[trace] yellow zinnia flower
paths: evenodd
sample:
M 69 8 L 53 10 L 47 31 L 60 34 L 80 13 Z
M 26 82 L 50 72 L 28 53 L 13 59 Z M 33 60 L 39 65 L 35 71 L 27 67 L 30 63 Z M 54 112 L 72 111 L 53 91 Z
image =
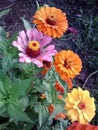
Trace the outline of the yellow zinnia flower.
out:
M 92 97 L 91 99 L 90 94 L 88 90 L 83 90 L 79 87 L 80 88 L 75 88 L 70 92 L 72 93 L 68 93 L 68 95 L 65 99 L 66 104 L 65 107 L 66 110 L 69 118 L 70 120 L 71 118 L 72 122 L 77 121 L 80 123 L 85 124 L 91 121 L 92 119 L 95 115 L 95 111 L 96 107 L 95 109 L 94 98 Z
M 42 7 L 38 10 L 37 11 L 33 17 L 34 17 L 34 20 L 32 22 L 36 24 L 38 29 L 39 30 L 43 32 L 44 34 L 48 34 L 47 35 L 52 37 L 54 38 L 58 37 L 57 38 L 61 37 L 68 28 L 68 22 L 66 16 L 65 12 L 64 14 L 60 9 L 54 7 L 50 7 L 47 5 L 46 5 Z

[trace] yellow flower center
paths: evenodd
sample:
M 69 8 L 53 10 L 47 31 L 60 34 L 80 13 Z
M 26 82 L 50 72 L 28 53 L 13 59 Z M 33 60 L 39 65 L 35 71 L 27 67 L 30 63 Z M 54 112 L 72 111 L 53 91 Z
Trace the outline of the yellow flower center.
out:
M 55 16 L 51 14 L 51 16 L 50 14 L 46 20 L 46 23 L 52 26 L 56 25 L 56 20 Z
M 86 107 L 85 103 L 81 102 L 78 104 L 78 108 L 81 110 L 86 108 Z
M 29 43 L 28 47 L 34 51 L 34 50 L 37 51 L 40 47 L 39 43 L 36 41 L 33 41 L 29 42 Z
M 26 54 L 31 57 L 33 58 L 37 57 L 40 53 L 40 44 L 36 41 L 34 40 L 30 42 L 29 43 L 26 49 Z

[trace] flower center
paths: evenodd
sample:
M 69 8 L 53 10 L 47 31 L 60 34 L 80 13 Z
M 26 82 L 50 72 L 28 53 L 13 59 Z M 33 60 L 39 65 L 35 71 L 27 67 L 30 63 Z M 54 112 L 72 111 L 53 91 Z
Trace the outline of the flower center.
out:
M 33 41 L 29 42 L 29 43 L 26 49 L 26 51 L 27 55 L 33 58 L 37 57 L 40 53 L 40 44 L 36 41 Z
M 55 18 L 53 15 L 51 15 L 46 19 L 46 23 L 52 26 L 56 25 Z
M 78 104 L 79 109 L 81 110 L 86 108 L 86 107 L 85 103 L 82 102 Z
M 70 68 L 72 64 L 71 60 L 65 60 L 64 63 L 64 67 L 69 68 Z

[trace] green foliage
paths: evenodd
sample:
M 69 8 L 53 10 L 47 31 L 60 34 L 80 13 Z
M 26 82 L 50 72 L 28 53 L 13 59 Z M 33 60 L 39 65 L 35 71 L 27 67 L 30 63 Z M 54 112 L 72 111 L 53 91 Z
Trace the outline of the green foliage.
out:
M 32 82 L 31 83 L 32 79 L 31 78 L 27 80 L 21 81 L 19 83 L 15 83 L 11 81 L 8 77 L 9 76 L 6 76 L 0 69 L 0 102 L 1 114 L 0 112 L 1 116 L 5 111 L 9 114 L 10 118 L 11 116 L 14 120 L 19 121 L 23 121 L 32 122 L 27 116 L 24 112 L 20 102 L 20 96 L 21 98 L 25 95 L 26 95 Z M 2 112 L 2 109 L 3 105 L 5 109 Z
M 11 11 L 11 9 L 7 9 L 0 12 L 0 18 L 1 18 L 5 15 Z
M 6 31 L 1 26 L 0 28 L 0 118 L 5 117 L 10 119 L 6 122 L 0 125 L 0 129 L 3 130 L 16 130 L 14 129 L 21 130 L 57 130 L 67 130 L 68 124 L 69 119 L 65 118 L 67 119 L 58 118 L 58 120 L 55 119 L 55 116 L 62 112 L 62 113 L 66 114 L 66 112 L 64 108 L 66 104 L 65 99 L 69 90 L 68 91 L 68 86 L 66 82 L 61 79 L 59 75 L 55 70 L 54 65 L 52 65 L 45 75 L 43 73 L 42 75 L 43 66 L 42 68 L 38 68 L 35 64 L 31 63 L 20 63 L 18 57 L 19 59 L 19 51 L 12 44 L 13 41 L 17 39 L 18 32 L 15 33 L 10 37 L 8 39 Z M 98 69 L 98 51 L 97 53 L 98 47 L 98 18 L 96 15 L 95 17 L 91 14 L 90 16 L 85 14 L 82 9 L 80 10 L 81 16 L 76 19 L 76 25 L 78 29 L 78 33 L 77 36 L 74 34 L 69 33 L 64 35 L 60 40 L 64 42 L 68 43 L 68 46 L 64 48 L 62 47 L 64 49 L 74 49 L 83 58 L 83 62 L 84 66 L 88 66 L 91 72 Z M 25 30 L 33 28 L 32 27 L 32 26 L 26 19 L 22 18 L 20 19 L 22 19 Z M 64 90 L 64 93 L 57 91 L 56 92 L 55 86 L 56 80 Z M 0 13 L 0 18 L 5 15 L 10 11 L 12 10 L 8 9 L 1 12 Z M 98 114 L 98 110 L 96 108 L 96 116 L 92 122 L 98 124 L 98 120 L 97 118 Z M 53 104 L 54 108 L 53 112 L 49 113 L 48 107 L 52 104 Z M 89 4 L 93 4 L 96 0 L 84 0 L 89 6 Z M 96 106 L 98 106 L 97 97 L 98 95 L 98 91 L 96 89 L 96 94 L 91 96 L 94 96 L 96 100 Z M 45 94 L 45 98 L 41 98 L 42 94 Z M 57 98 L 60 94 L 62 97 L 62 99 Z M 56 47 L 60 47 L 62 43 L 61 43 Z M 37 5 L 39 9 L 39 4 L 37 1 Z M 36 26 L 34 25 L 33 29 Z
M 26 30 L 32 28 L 30 23 L 26 20 L 23 18 L 21 18 L 23 22 L 24 26 Z

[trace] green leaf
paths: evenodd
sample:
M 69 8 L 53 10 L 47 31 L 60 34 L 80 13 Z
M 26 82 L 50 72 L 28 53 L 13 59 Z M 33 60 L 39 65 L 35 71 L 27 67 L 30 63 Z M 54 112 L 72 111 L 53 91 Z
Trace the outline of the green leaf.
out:
M 49 83 L 52 82 L 50 83 L 55 83 L 56 80 L 55 75 L 53 68 L 49 70 L 45 76 L 45 80 Z
M 10 90 L 12 97 L 14 96 L 14 98 L 22 97 L 26 95 L 30 89 L 30 88 L 32 84 L 33 78 L 31 77 L 28 79 L 26 79 L 19 82 L 18 83 L 16 82 L 12 88 Z
M 51 129 L 47 126 L 43 126 L 39 129 L 42 130 L 49 130 Z
M 2 66 L 4 73 L 5 73 L 11 69 L 15 64 L 15 63 L 18 61 L 14 59 L 13 60 L 12 55 L 6 55 L 2 60 Z
M 49 121 L 50 120 L 56 116 L 56 115 L 64 110 L 64 104 L 54 104 L 55 108 L 55 110 L 51 116 L 49 117 Z
M 59 83 L 64 89 L 65 90 L 64 95 L 65 98 L 67 95 L 68 90 L 68 86 L 66 82 L 61 79 L 57 73 L 56 75 L 56 79 Z
M 1 115 L 6 111 L 6 107 L 5 106 L 1 106 L 0 109 L 0 115 Z
M 0 18 L 5 15 L 11 11 L 11 9 L 7 9 L 0 12 Z
M 2 93 L 6 93 L 8 89 L 9 90 L 11 88 L 13 83 L 12 82 L 6 74 L 4 74 L 4 73 L 1 69 L 0 72 L 0 90 Z
M 46 123 L 49 115 L 47 107 L 44 105 L 40 105 L 39 109 L 40 107 L 39 112 L 39 126 L 40 126 L 45 123 Z
M 1 99 L 0 102 L 0 107 L 1 107 L 7 102 L 5 100 Z
M 0 28 L 0 37 L 6 37 L 6 33 L 4 29 L 1 27 Z
M 19 102 L 17 101 L 13 102 L 15 103 L 9 103 L 7 106 L 7 112 L 9 113 L 10 117 L 12 117 L 14 120 L 19 121 L 24 121 L 32 123 L 31 119 L 30 119 L 22 109 L 22 108 Z
M 0 81 L 0 92 L 4 94 L 6 92 L 3 84 L 1 80 Z
M 61 130 L 65 130 L 66 127 L 67 129 L 68 124 L 68 120 L 59 119 L 60 121 Z
M 1 27 L 0 28 L 0 48 L 3 52 L 4 51 L 6 50 L 6 46 L 5 46 L 7 42 L 6 34 L 5 30 Z
M 23 22 L 25 29 L 28 30 L 26 29 L 31 29 L 32 28 L 30 23 L 26 20 L 23 18 L 21 18 Z
M 68 130 L 65 128 L 68 128 L 68 120 L 64 120 L 60 118 L 56 125 L 55 126 L 54 130 Z
M 24 110 L 28 107 L 30 101 L 28 96 L 24 96 L 21 100 L 20 103 L 21 101 L 22 107 Z

